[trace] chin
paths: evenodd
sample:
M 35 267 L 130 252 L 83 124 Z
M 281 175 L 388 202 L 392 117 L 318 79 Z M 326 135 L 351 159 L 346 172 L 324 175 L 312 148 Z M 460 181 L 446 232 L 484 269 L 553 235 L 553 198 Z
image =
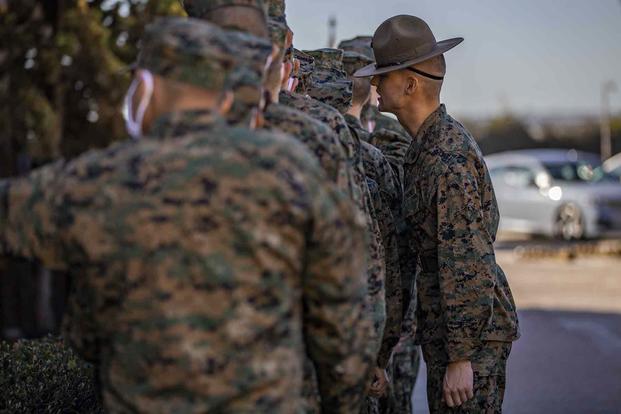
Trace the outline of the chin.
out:
M 379 111 L 382 112 L 392 113 L 392 111 L 382 103 L 380 101 L 380 104 L 378 106 Z

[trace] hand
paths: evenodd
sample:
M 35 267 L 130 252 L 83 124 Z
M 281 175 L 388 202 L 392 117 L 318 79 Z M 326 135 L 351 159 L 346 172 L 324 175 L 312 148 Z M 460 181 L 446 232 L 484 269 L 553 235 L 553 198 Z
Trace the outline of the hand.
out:
M 379 398 L 385 395 L 388 387 L 389 379 L 385 369 L 382 369 L 378 367 L 375 367 L 373 373 L 373 382 L 369 388 L 368 393 L 371 397 Z
M 462 361 L 449 364 L 446 370 L 443 386 L 444 399 L 449 408 L 458 407 L 474 397 L 473 388 L 473 371 L 470 361 Z

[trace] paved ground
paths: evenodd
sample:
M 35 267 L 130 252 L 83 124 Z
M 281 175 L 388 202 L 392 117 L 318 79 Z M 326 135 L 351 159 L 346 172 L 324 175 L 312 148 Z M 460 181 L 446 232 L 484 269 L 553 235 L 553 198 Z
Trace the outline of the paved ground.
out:
M 523 260 L 513 253 L 511 248 L 499 250 L 498 259 L 508 275 L 519 308 L 523 336 L 515 345 L 510 359 L 504 412 L 510 414 L 597 414 L 621 414 L 621 259 L 602 257 L 586 257 L 571 261 L 557 259 Z M 424 375 L 421 376 L 414 394 L 414 413 L 427 413 L 424 391 Z

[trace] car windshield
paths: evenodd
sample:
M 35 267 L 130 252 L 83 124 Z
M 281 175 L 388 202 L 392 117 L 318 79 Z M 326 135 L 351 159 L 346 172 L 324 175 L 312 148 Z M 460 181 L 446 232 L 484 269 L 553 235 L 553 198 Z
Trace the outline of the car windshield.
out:
M 609 182 L 615 181 L 619 180 L 612 175 L 604 171 L 601 165 L 591 163 L 584 161 L 578 161 L 575 162 L 544 163 L 545 169 L 547 169 L 551 177 L 555 180 L 570 182 Z

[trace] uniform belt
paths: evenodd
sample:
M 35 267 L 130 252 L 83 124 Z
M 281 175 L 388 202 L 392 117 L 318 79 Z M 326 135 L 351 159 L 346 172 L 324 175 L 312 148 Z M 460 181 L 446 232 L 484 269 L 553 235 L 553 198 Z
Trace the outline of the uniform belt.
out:
M 437 257 L 429 256 L 420 256 L 419 259 L 423 272 L 428 273 L 432 272 L 436 272 L 439 270 Z

